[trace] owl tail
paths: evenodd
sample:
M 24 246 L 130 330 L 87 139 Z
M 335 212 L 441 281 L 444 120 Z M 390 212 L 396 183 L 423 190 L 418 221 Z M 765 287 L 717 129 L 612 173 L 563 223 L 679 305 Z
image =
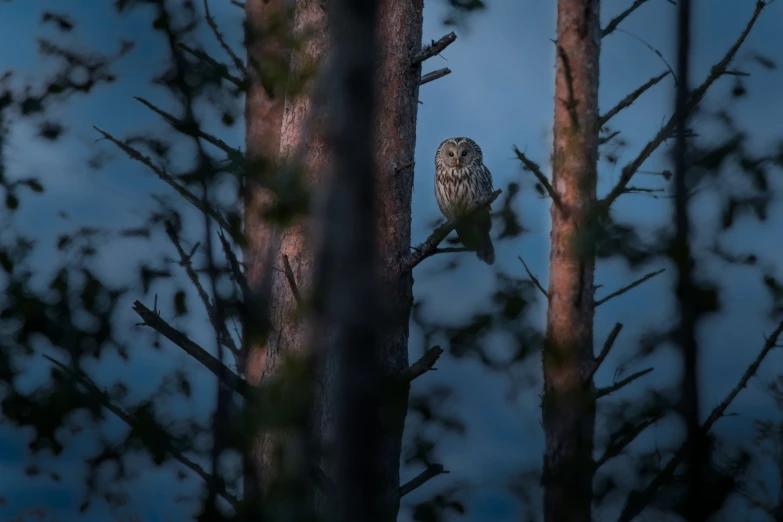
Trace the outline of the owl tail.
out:
M 481 242 L 477 245 L 476 252 L 477 258 L 489 265 L 493 265 L 495 261 L 495 253 L 493 244 L 491 239 L 488 233 Z

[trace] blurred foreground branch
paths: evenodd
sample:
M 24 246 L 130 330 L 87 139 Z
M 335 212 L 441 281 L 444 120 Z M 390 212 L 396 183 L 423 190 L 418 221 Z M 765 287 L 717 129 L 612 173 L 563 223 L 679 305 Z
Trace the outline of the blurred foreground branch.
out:
M 42 356 L 48 360 L 75 381 L 87 389 L 87 393 L 102 406 L 140 434 L 148 432 L 150 428 L 148 422 L 143 429 L 138 429 L 138 424 L 133 416 L 112 402 L 107 393 L 101 389 L 87 376 L 46 355 Z M 222 480 L 209 474 L 200 466 L 188 458 L 178 449 L 168 441 L 169 435 L 162 433 L 156 435 L 158 444 L 162 441 L 165 447 L 165 451 L 173 458 L 181 463 L 200 477 L 207 483 L 216 488 L 218 493 L 236 508 L 239 503 L 238 499 L 226 491 Z
M 155 311 L 150 310 L 139 301 L 134 301 L 133 310 L 141 317 L 144 326 L 149 326 L 168 339 L 198 361 L 219 379 L 223 376 L 222 383 L 232 390 L 238 393 L 247 399 L 252 398 L 250 385 L 239 377 L 221 362 L 203 348 L 191 340 L 184 334 L 171 326 Z
M 622 512 L 616 522 L 629 522 L 642 512 L 651 501 L 658 489 L 672 480 L 675 471 L 684 460 L 687 455 L 687 440 L 680 447 L 666 465 L 641 492 L 634 490 L 628 497 Z M 776 347 L 777 340 L 783 333 L 783 321 L 781 321 L 766 342 L 754 361 L 748 367 L 737 384 L 728 394 L 713 410 L 709 416 L 701 426 L 701 431 L 704 436 L 724 414 L 726 410 L 742 389 L 746 387 L 750 379 L 755 376 L 762 362 L 772 349 Z
M 710 87 L 722 76 L 728 74 L 728 67 L 751 31 L 763 9 L 771 2 L 758 0 L 753 14 L 747 25 L 734 44 L 717 64 L 713 66 L 710 73 L 700 86 L 691 91 L 685 110 L 690 113 L 701 101 Z M 606 197 L 599 202 L 605 207 L 609 207 L 624 191 L 629 182 L 643 164 L 649 157 L 667 138 L 671 137 L 680 115 L 674 113 L 656 135 L 642 150 L 635 159 L 623 167 L 619 181 Z

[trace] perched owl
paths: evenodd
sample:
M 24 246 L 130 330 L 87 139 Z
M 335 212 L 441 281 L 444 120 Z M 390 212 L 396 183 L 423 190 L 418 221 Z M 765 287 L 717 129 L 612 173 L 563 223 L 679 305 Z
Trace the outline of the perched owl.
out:
M 490 171 L 483 163 L 483 154 L 477 143 L 467 137 L 456 137 L 444 140 L 438 148 L 435 157 L 435 194 L 440 210 L 447 219 L 458 221 L 475 208 L 475 203 L 479 198 L 493 193 L 493 185 Z M 491 266 L 495 260 L 495 253 L 490 234 L 492 224 L 489 205 L 472 214 L 470 218 L 459 223 L 456 230 L 460 242 L 467 248 L 476 252 L 478 258 Z

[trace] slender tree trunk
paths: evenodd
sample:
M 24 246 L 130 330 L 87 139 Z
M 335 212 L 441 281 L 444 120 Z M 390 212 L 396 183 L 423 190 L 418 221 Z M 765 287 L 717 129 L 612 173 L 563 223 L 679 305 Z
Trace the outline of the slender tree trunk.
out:
M 600 36 L 600 0 L 558 0 L 557 57 L 554 123 L 553 184 L 557 198 L 550 207 L 552 220 L 547 322 L 547 341 L 543 356 L 544 392 L 542 411 L 546 442 L 544 461 L 544 516 L 546 522 L 591 522 L 595 401 L 591 375 L 593 366 L 593 328 L 594 310 L 593 289 L 595 256 L 591 236 L 596 197 L 596 181 L 598 138 L 598 99 Z

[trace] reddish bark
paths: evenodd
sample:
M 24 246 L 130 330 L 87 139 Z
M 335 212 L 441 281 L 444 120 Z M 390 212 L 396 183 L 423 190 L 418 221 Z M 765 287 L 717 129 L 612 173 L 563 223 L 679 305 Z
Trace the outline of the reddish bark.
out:
M 421 49 L 423 1 L 404 2 L 383 0 L 379 3 L 378 21 L 379 61 L 377 69 L 377 108 L 375 146 L 377 231 L 379 272 L 389 307 L 384 315 L 389 320 L 381 336 L 383 372 L 390 377 L 408 366 L 408 324 L 412 294 L 412 278 L 409 272 L 399 276 L 400 261 L 409 253 L 413 168 L 396 169 L 413 161 L 421 66 L 412 62 L 412 57 Z M 280 232 L 274 245 L 272 258 L 268 258 L 269 230 L 248 214 L 246 222 L 249 243 L 245 251 L 249 285 L 259 287 L 266 273 L 272 278 L 269 284 L 271 333 L 266 343 L 251 347 L 245 375 L 253 383 L 266 383 L 277 375 L 285 358 L 291 355 L 304 355 L 310 340 L 307 320 L 294 320 L 297 303 L 284 270 L 267 271 L 269 266 L 282 266 L 282 256 L 287 256 L 299 290 L 306 302 L 312 286 L 314 237 L 311 217 L 304 217 Z M 278 133 L 281 161 L 298 159 L 304 171 L 304 185 L 317 198 L 329 165 L 329 154 L 323 138 L 321 107 L 312 100 L 312 89 L 306 88 L 294 95 L 288 94 Z M 404 384 L 385 402 L 384 421 L 389 423 L 381 441 L 381 478 L 385 492 L 381 501 L 389 522 L 396 520 L 399 507 L 399 464 L 409 385 Z M 316 0 L 297 0 L 293 25 L 294 38 L 306 35 L 306 44 L 291 56 L 291 78 L 303 69 L 323 63 L 330 47 L 326 31 L 326 13 Z M 280 116 L 279 99 L 269 100 L 258 86 L 251 86 L 247 110 L 249 155 L 275 140 L 274 120 Z M 328 444 L 333 437 L 333 414 L 329 391 L 333 389 L 331 364 L 318 379 L 327 393 L 317 399 L 315 423 L 322 441 Z M 259 467 L 270 469 L 270 442 L 257 446 L 255 459 Z M 267 200 L 264 191 L 259 189 L 248 208 L 256 208 Z M 250 0 L 247 5 L 249 18 L 252 3 L 259 9 L 269 6 L 264 0 Z M 324 462 L 324 470 L 329 474 L 331 466 Z
M 596 179 L 598 140 L 598 105 L 599 61 L 601 30 L 599 23 L 600 0 L 558 0 L 557 59 L 554 123 L 553 186 L 559 203 L 551 206 L 552 220 L 547 322 L 547 341 L 543 356 L 544 392 L 542 411 L 546 442 L 544 461 L 544 513 L 546 522 L 591 522 L 595 401 L 591 372 L 593 365 L 593 323 L 594 313 L 593 284 L 595 257 L 589 237 L 596 198 Z

